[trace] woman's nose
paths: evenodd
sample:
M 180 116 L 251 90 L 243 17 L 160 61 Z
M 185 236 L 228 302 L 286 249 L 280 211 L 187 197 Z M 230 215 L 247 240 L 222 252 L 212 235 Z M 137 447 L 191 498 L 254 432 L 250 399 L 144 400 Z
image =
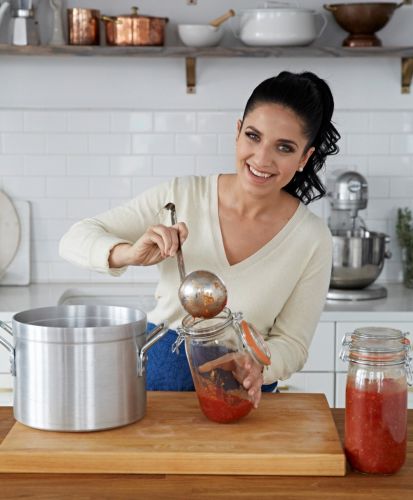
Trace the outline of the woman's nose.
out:
M 273 149 L 264 145 L 260 145 L 256 150 L 255 152 L 254 159 L 257 167 L 269 167 L 273 165 L 274 159 Z

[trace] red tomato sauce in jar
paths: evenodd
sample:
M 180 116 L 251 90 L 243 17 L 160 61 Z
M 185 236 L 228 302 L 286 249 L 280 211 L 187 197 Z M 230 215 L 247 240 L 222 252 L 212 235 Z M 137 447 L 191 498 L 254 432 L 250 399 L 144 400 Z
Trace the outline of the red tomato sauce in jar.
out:
M 345 450 L 347 458 L 353 468 L 361 472 L 381 474 L 391 474 L 397 472 L 402 466 L 406 457 L 407 425 L 407 387 L 399 381 L 394 379 L 387 379 L 371 381 L 366 381 L 361 388 L 355 386 L 354 378 L 348 381 L 346 391 L 345 434 Z
M 216 386 L 212 383 L 204 383 L 201 387 L 197 387 L 197 395 L 201 409 L 206 417 L 214 422 L 225 423 L 236 421 L 245 416 L 250 412 L 253 407 L 251 402 L 221 388 Z

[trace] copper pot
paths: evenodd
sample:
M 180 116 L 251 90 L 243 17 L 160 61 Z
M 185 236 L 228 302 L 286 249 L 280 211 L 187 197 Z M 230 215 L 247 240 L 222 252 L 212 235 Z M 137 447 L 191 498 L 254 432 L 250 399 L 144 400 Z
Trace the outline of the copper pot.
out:
M 132 12 L 130 15 L 110 16 L 101 16 L 105 24 L 106 40 L 107 45 L 126 46 L 160 46 L 164 45 L 165 33 L 165 26 L 169 18 L 145 16 L 139 15 L 137 7 L 132 7 Z
M 70 8 L 72 9 L 67 9 L 69 44 L 74 45 L 100 45 L 100 10 L 81 8 Z
M 328 4 L 324 5 L 324 8 L 332 13 L 338 25 L 350 34 L 342 43 L 343 46 L 352 47 L 360 47 L 381 46 L 383 42 L 374 34 L 383 28 L 390 20 L 395 10 L 403 5 L 405 1 L 398 3 L 380 3 L 376 2 Z

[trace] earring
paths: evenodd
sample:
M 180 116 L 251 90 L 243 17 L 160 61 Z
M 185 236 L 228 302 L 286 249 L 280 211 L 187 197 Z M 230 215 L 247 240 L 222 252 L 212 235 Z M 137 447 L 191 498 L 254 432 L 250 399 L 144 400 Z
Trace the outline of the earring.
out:
M 303 169 L 305 168 L 302 167 L 298 168 L 299 173 L 300 172 L 303 172 Z

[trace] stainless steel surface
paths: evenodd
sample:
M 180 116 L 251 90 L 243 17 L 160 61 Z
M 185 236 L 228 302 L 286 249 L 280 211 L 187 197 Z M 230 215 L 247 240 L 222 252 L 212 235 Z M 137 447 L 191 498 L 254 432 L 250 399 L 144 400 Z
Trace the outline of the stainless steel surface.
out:
M 367 208 L 368 196 L 368 187 L 366 179 L 360 174 L 354 171 L 346 171 L 328 180 L 328 194 L 333 210 L 349 210 L 351 217 L 356 217 L 359 210 Z
M 34 309 L 14 314 L 12 322 L 15 372 L 14 385 L 14 415 L 17 420 L 26 425 L 40 429 L 60 431 L 91 431 L 122 426 L 138 420 L 144 416 L 146 408 L 146 396 L 144 368 L 146 350 L 167 332 L 162 324 L 146 338 L 146 314 L 140 310 L 110 306 L 77 306 L 73 305 Z
M 361 289 L 373 283 L 382 270 L 384 263 L 384 259 L 389 257 L 390 253 L 386 251 L 386 244 L 389 240 L 388 236 L 382 233 L 368 232 L 362 237 L 333 236 L 333 258 L 332 273 L 330 283 L 330 288 L 351 289 Z
M 375 300 L 387 297 L 387 289 L 383 286 L 376 285 L 372 285 L 362 289 L 334 289 L 330 288 L 327 294 L 327 300 L 340 301 L 356 301 Z
M 224 283 L 219 277 L 210 271 L 202 270 L 193 271 L 186 276 L 183 259 L 182 251 L 179 245 L 177 255 L 177 259 L 181 282 L 178 294 L 182 305 L 187 312 L 194 317 L 207 318 L 212 318 L 221 312 L 227 304 L 227 291 Z M 171 211 L 171 221 L 174 226 L 177 222 L 175 206 L 172 202 L 163 207 Z

